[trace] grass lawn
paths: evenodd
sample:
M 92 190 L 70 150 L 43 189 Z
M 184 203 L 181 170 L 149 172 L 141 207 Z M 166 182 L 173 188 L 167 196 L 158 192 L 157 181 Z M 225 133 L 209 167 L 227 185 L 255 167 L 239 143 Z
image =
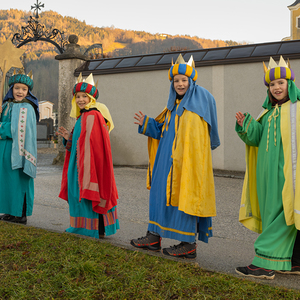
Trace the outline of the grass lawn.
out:
M 134 251 L 130 251 L 99 240 L 81 238 L 74 235 L 62 233 L 55 233 L 40 229 L 0 221 L 0 299 L 123 299 L 231 299 L 300 299 L 300 291 L 284 289 L 261 284 L 251 281 L 237 278 L 230 275 L 211 272 L 200 268 L 197 264 L 174 261 Z

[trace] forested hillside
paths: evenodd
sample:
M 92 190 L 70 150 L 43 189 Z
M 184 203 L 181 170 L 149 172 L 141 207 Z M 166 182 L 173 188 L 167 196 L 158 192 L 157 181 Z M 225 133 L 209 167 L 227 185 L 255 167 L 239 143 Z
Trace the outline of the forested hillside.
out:
M 207 48 L 230 46 L 238 43 L 231 41 L 227 41 L 203 39 L 198 37 L 182 36 L 172 36 L 168 35 L 152 34 L 142 31 L 135 31 L 118 29 L 113 27 L 94 27 L 71 17 L 64 17 L 53 11 L 45 11 L 40 14 L 39 23 L 45 26 L 45 30 L 51 31 L 55 28 L 63 32 L 66 40 L 70 34 L 76 34 L 79 39 L 80 49 L 83 53 L 87 48 L 93 44 L 98 43 L 102 44 L 104 56 L 109 57 L 144 54 L 162 52 Z M 52 44 L 38 41 L 26 44 L 22 47 L 26 52 L 25 66 L 28 71 L 33 70 L 35 84 L 34 91 L 39 100 L 48 100 L 57 104 L 58 92 L 58 63 L 53 57 L 59 53 Z M 12 38 L 15 33 L 21 33 L 21 26 L 28 26 L 28 20 L 33 13 L 14 9 L 8 10 L 0 10 L 0 44 L 7 40 Z

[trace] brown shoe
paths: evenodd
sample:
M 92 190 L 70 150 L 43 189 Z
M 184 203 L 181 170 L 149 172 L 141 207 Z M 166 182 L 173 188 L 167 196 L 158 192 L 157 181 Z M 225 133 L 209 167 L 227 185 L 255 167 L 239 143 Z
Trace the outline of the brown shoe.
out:
M 147 249 L 153 251 L 159 251 L 161 248 L 161 237 L 152 234 L 148 231 L 146 236 L 136 239 L 131 240 L 130 244 L 135 247 L 138 248 L 142 248 Z
M 164 248 L 163 250 L 163 254 L 175 257 L 186 258 L 192 259 L 196 258 L 197 254 L 196 252 L 197 244 L 195 243 L 192 244 L 184 242 L 181 242 L 180 244 L 172 246 L 168 248 Z

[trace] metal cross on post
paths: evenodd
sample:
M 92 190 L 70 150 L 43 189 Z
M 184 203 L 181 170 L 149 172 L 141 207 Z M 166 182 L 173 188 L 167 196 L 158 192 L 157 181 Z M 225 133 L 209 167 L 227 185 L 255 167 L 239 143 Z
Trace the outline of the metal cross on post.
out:
M 38 11 L 42 9 L 40 8 L 43 7 L 44 9 L 44 4 L 40 4 L 42 3 L 37 0 L 36 2 L 37 3 L 33 5 L 35 6 L 31 6 L 31 10 L 33 10 L 34 8 L 35 14 L 35 18 L 38 19 L 39 17 Z
M 18 48 L 22 47 L 24 45 L 29 42 L 45 41 L 53 44 L 58 50 L 61 54 L 65 51 L 64 47 L 68 42 L 64 37 L 64 33 L 57 29 L 53 29 L 47 30 L 44 25 L 40 24 L 38 20 L 39 17 L 38 12 L 45 5 L 37 0 L 35 5 L 30 7 L 32 11 L 33 9 L 35 13 L 35 17 L 30 16 L 27 26 L 21 26 L 22 32 L 20 33 L 15 33 L 12 39 L 13 44 Z

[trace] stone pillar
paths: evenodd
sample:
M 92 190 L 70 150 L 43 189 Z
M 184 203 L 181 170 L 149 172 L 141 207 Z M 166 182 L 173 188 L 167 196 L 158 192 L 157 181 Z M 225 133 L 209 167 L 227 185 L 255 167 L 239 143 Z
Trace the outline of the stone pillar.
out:
M 69 35 L 69 44 L 66 45 L 66 51 L 62 54 L 55 56 L 55 59 L 59 60 L 59 86 L 58 113 L 58 126 L 62 126 L 71 131 L 75 123 L 75 119 L 70 117 L 71 105 L 71 101 L 73 97 L 72 90 L 75 84 L 76 80 L 74 76 L 74 70 L 80 66 L 86 59 L 87 61 L 87 56 L 81 54 L 79 50 L 80 47 L 77 43 L 79 38 L 75 35 Z M 58 149 L 59 153 L 57 157 L 53 160 L 53 164 L 62 164 L 64 160 L 65 149 L 62 143 L 62 137 L 59 136 L 58 143 Z

